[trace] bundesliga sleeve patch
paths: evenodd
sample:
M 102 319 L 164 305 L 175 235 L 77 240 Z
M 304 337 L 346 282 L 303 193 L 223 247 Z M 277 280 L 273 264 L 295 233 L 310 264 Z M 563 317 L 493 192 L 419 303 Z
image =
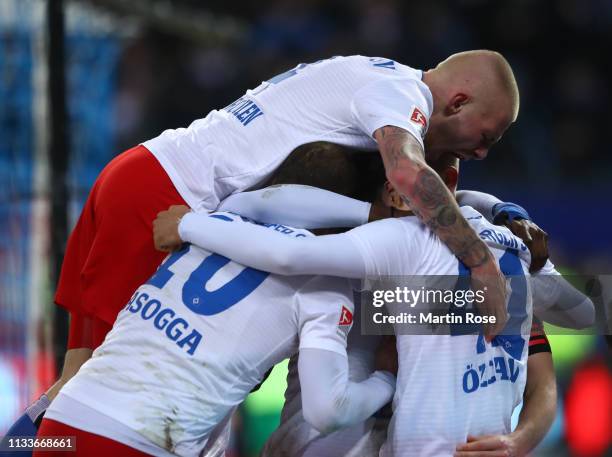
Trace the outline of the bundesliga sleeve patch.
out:
M 353 321 L 353 314 L 346 306 L 342 305 L 341 309 L 340 316 L 336 330 L 337 335 L 341 337 L 342 339 L 346 340 L 349 332 L 352 327 Z
M 340 319 L 338 325 L 343 326 L 348 326 L 352 325 L 353 321 L 353 315 L 350 310 L 346 307 L 342 306 L 340 317 Z
M 415 106 L 412 111 L 410 118 L 411 121 L 422 126 L 423 130 L 427 128 L 427 118 L 419 108 Z

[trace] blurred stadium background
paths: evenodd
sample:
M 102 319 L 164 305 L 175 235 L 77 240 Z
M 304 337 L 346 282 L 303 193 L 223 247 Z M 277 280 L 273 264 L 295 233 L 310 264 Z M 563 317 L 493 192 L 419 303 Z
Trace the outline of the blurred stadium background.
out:
M 66 237 L 98 172 L 114 155 L 169 128 L 185 126 L 214 108 L 221 108 L 261 81 L 298 64 L 336 55 L 361 54 L 393 58 L 417 68 L 428 68 L 455 51 L 485 47 L 503 52 L 518 76 L 522 99 L 520 118 L 485 162 L 464 164 L 460 187 L 486 191 L 523 205 L 549 234 L 553 261 L 566 271 L 580 273 L 612 273 L 611 199 L 612 191 L 612 158 L 608 133 L 612 120 L 611 67 L 608 62 L 612 45 L 612 2 L 605 0 L 471 0 L 410 2 L 397 0 L 267 0 L 252 2 L 177 0 L 64 0 L 0 0 L 0 436 L 28 403 L 48 387 L 57 376 L 57 358 L 63 354 L 67 319 L 52 303 L 52 292 Z M 557 421 L 535 455 L 612 456 L 612 361 L 601 336 L 551 335 L 560 393 Z M 279 419 L 286 367 L 278 367 L 260 392 L 250 397 L 236 418 L 231 456 L 253 456 Z M 64 56 L 60 50 L 63 23 Z

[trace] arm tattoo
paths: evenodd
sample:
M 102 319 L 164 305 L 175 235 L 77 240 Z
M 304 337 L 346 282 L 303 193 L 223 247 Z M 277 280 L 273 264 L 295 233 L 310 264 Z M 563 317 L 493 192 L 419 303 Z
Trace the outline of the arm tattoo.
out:
M 384 163 L 387 170 L 396 168 L 401 161 L 407 156 L 417 154 L 419 158 L 424 159 L 424 155 L 421 146 L 413 136 L 405 130 L 397 127 L 390 126 L 386 126 L 377 130 L 374 135 L 379 144 Z
M 477 267 L 488 261 L 490 257 L 490 253 L 484 242 L 480 239 L 461 214 L 454 198 L 441 179 L 425 162 L 422 148 L 418 142 L 413 136 L 403 129 L 391 126 L 385 126 L 375 132 L 375 137 L 378 142 L 388 177 L 392 171 L 400 171 L 406 178 L 402 186 L 397 189 L 416 215 L 433 231 L 438 235 L 458 258 L 468 267 Z
M 416 183 L 417 196 L 421 201 L 424 206 L 428 209 L 435 209 L 448 203 L 449 198 L 449 193 L 442 183 L 440 187 L 441 180 L 439 176 L 429 168 L 424 168 L 418 172 Z

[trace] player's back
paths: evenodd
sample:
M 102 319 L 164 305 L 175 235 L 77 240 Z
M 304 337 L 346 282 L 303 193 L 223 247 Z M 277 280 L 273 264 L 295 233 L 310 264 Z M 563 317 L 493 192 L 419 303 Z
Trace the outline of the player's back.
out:
M 440 240 L 413 218 L 403 220 L 422 251 L 412 263 L 415 267 L 400 271 L 396 270 L 395 274 L 421 278 L 419 284 L 434 284 L 435 275 L 459 276 L 454 289 L 464 295 L 455 295 L 455 304 L 449 305 L 445 314 L 452 319 L 441 323 L 427 321 L 425 306 L 418 304 L 417 323 L 425 322 L 426 328 L 421 332 L 414 332 L 416 327 L 404 324 L 395 325 L 399 362 L 397 389 L 393 402 L 394 410 L 387 441 L 380 454 L 384 456 L 433 456 L 452 455 L 457 444 L 466 441 L 468 435 L 509 433 L 512 412 L 521 400 L 526 377 L 526 364 L 529 329 L 531 324 L 531 296 L 525 275 L 528 270 L 529 254 L 524 244 L 507 229 L 491 225 L 479 214 L 470 208 L 462 208 L 463 214 L 478 234 L 487 244 L 507 278 L 511 278 L 512 293 L 508 302 L 509 322 L 500 336 L 489 345 L 478 331 L 481 326 L 469 323 L 467 315 L 476 310 L 456 305 L 458 297 L 465 297 L 464 292 L 469 286 L 469 272 Z M 396 311 L 401 311 L 401 306 L 396 304 Z
M 265 179 L 297 146 L 315 141 L 327 141 L 351 147 L 373 150 L 377 147 L 372 135 L 374 129 L 390 123 L 411 129 L 419 139 L 425 132 L 426 118 L 420 123 L 409 121 L 411 109 L 418 106 L 422 115 L 428 117 L 433 105 L 430 91 L 421 80 L 422 72 L 386 58 L 371 58 L 363 56 L 339 56 L 308 64 L 301 64 L 264 82 L 224 108 L 211 111 L 205 118 L 194 121 L 189 127 L 165 131 L 158 137 L 144 143 L 160 161 L 180 193 L 193 208 L 202 205 L 209 209 L 216 208 L 219 200 L 233 192 L 243 190 Z M 204 188 L 214 193 L 218 198 L 203 192 Z M 368 111 L 379 106 L 377 113 Z
M 449 335 L 451 329 L 438 326 L 438 334 L 425 336 L 424 331 L 433 327 L 429 324 L 415 335 L 416 324 L 406 329 L 396 325 L 399 357 L 399 370 L 393 417 L 383 455 L 452 455 L 457 443 L 465 441 L 467 433 L 508 431 L 512 410 L 520 400 L 525 378 L 526 345 L 522 338 L 501 338 L 504 349 L 486 344 L 478 334 Z M 379 284 L 382 278 L 388 290 L 409 285 L 416 291 L 425 285 L 455 287 L 459 275 L 469 274 L 445 245 L 415 217 L 399 219 L 386 219 L 356 228 L 347 233 L 364 262 L 370 285 Z M 323 436 L 307 424 L 301 415 L 298 383 L 294 372 L 290 378 L 281 425 L 268 442 L 264 451 L 264 456 L 378 455 L 381 433 L 373 418 L 361 424 Z M 463 208 L 462 212 L 474 229 L 487 243 L 506 274 L 518 277 L 512 283 L 516 293 L 523 294 L 523 299 L 511 302 L 512 327 L 528 336 L 530 297 L 524 275 L 529 258 L 526 246 L 506 229 L 490 225 L 482 216 L 470 208 Z M 354 333 L 371 326 L 362 322 L 349 335 L 348 351 L 352 377 L 361 378 L 374 369 L 372 361 L 376 344 L 369 340 L 374 337 Z M 454 327 L 452 333 L 473 333 L 476 328 Z M 463 275 L 457 289 L 467 288 L 470 278 Z M 357 310 L 356 321 L 373 316 L 362 309 L 362 314 Z M 484 362 L 488 378 L 483 382 L 481 369 Z M 362 308 L 372 306 L 367 300 L 362 300 Z M 399 306 L 398 313 L 409 311 Z M 454 309 L 457 315 L 461 314 L 461 309 Z M 424 312 L 424 306 L 416 308 Z
M 160 447 L 179 455 L 197 455 L 204 445 L 210 432 L 253 388 L 271 366 L 297 351 L 300 322 L 300 290 L 314 278 L 305 276 L 283 277 L 244 267 L 223 257 L 187 244 L 181 250 L 169 256 L 150 280 L 139 288 L 119 316 L 111 332 L 74 379 L 62 390 L 62 394 L 72 398 L 102 414 L 106 415 Z M 280 226 L 269 226 L 289 236 L 308 236 L 307 231 Z M 211 216 L 226 220 L 230 223 L 243 223 L 237 215 L 218 213 Z

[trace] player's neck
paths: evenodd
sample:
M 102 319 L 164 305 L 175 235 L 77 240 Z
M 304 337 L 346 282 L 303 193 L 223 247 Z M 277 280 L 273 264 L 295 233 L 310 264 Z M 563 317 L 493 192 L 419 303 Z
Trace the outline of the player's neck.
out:
M 428 87 L 432 95 L 433 103 L 433 110 L 431 114 L 431 118 L 432 117 L 437 114 L 441 106 L 442 106 L 440 101 L 442 93 L 442 85 L 438 74 L 438 70 L 434 69 L 431 69 L 423 72 L 422 80 Z
M 391 217 L 398 218 L 412 216 L 416 215 L 410 210 L 400 210 L 392 207 L 391 209 L 391 213 L 392 213 Z
M 403 217 L 412 216 L 415 214 L 409 210 L 401 210 L 394 207 L 386 204 L 380 201 L 376 201 L 376 202 L 372 204 L 369 217 L 369 222 L 371 222 L 382 219 L 391 218 L 396 218 Z

